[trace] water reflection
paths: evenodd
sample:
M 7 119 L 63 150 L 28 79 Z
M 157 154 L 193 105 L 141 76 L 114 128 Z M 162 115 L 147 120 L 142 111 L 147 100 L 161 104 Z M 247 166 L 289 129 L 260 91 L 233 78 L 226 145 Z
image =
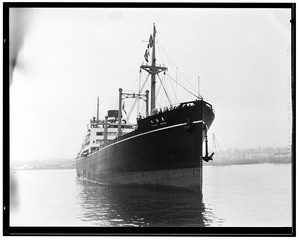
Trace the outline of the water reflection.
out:
M 78 191 L 78 200 L 81 207 L 80 214 L 77 216 L 88 225 L 107 226 L 139 226 L 162 227 L 202 227 L 209 226 L 211 222 L 215 221 L 212 209 L 206 208 L 199 194 L 192 192 L 174 190 L 156 189 L 152 189 L 141 187 L 113 187 L 103 186 L 87 181 L 77 180 Z

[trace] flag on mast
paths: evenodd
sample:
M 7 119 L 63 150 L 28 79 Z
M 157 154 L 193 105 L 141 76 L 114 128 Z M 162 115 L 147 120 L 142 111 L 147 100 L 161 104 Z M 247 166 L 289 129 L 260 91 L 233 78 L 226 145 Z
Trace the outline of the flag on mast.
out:
M 148 62 L 148 59 L 149 53 L 147 48 L 144 55 L 145 60 Z
M 149 44 L 151 48 L 153 45 L 153 41 L 152 34 L 151 34 L 149 40 Z

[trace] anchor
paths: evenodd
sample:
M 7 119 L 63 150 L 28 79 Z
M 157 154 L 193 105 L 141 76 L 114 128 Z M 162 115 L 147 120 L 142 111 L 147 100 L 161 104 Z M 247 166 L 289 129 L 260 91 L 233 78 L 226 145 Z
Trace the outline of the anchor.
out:
M 206 154 L 203 158 L 203 156 L 201 157 L 204 161 L 209 162 L 211 160 L 213 160 L 212 156 L 214 155 L 214 151 L 210 156 L 208 153 L 208 144 L 207 131 L 207 127 L 205 123 L 204 127 L 205 131 L 205 144 Z

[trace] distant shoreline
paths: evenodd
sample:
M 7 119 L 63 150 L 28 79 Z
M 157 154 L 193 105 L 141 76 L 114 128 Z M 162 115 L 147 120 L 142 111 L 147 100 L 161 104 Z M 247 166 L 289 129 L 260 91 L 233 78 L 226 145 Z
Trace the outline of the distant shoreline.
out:
M 221 161 L 215 160 L 208 162 L 206 162 L 202 165 L 207 166 L 220 166 L 239 165 L 244 165 L 249 164 L 247 165 L 260 164 L 268 163 L 273 164 L 287 164 L 291 163 L 291 159 L 290 157 L 286 157 L 284 158 L 269 158 L 251 159 L 245 159 L 227 160 L 229 161 L 223 160 Z
M 203 166 L 222 166 L 241 165 L 245 165 L 262 164 L 266 163 L 273 164 L 290 164 L 291 162 L 291 158 L 289 157 L 285 157 L 287 158 L 271 158 L 251 159 L 245 159 L 227 160 L 229 161 L 223 160 L 215 160 L 208 162 L 203 162 Z M 69 167 L 60 167 L 56 166 L 50 167 L 37 167 L 29 166 L 31 167 L 26 167 L 22 168 L 22 167 L 15 168 L 11 168 L 10 171 L 23 170 L 51 170 L 70 169 L 76 169 L 76 167 L 75 166 Z
M 73 169 L 75 170 L 76 168 L 75 167 L 65 168 L 61 168 L 57 167 L 53 168 L 45 167 L 46 168 L 38 167 L 33 167 L 31 168 L 13 168 L 9 170 L 11 171 L 26 170 L 60 170 Z

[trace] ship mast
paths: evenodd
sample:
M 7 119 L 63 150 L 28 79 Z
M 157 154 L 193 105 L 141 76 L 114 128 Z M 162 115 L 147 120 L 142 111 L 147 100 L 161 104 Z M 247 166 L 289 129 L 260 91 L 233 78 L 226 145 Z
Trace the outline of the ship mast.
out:
M 156 80 L 155 82 L 156 75 L 155 70 L 156 65 L 155 50 L 155 38 L 156 34 L 155 25 L 153 27 L 153 37 L 152 58 L 152 65 L 151 82 L 151 113 L 155 106 L 155 86 Z
M 99 119 L 99 97 L 97 97 L 97 123 Z
M 150 40 L 149 41 L 150 47 L 152 47 L 152 57 L 151 66 L 147 65 L 141 65 L 141 68 L 151 74 L 151 106 L 150 111 L 152 116 L 152 114 L 153 109 L 155 109 L 155 97 L 156 93 L 155 92 L 156 74 L 158 74 L 163 71 L 167 70 L 167 68 L 165 67 L 156 66 L 155 46 L 156 30 L 155 25 L 153 23 L 153 35 L 150 36 Z

